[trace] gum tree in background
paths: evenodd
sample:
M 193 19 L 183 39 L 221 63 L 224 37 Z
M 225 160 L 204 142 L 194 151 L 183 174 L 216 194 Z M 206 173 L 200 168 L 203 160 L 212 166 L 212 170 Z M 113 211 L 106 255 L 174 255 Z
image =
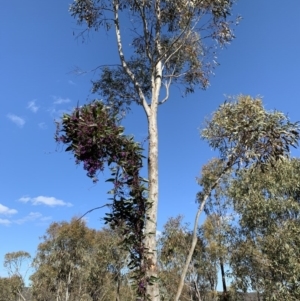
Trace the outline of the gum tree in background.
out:
M 31 265 L 31 257 L 29 253 L 25 251 L 18 251 L 16 252 L 6 253 L 4 257 L 4 266 L 8 273 L 9 277 L 7 280 L 12 294 L 20 300 L 26 301 L 23 290 L 25 286 L 25 279 L 28 271 Z
M 261 300 L 299 300 L 300 296 L 299 276 L 300 270 L 299 258 L 300 254 L 300 224 L 299 220 L 300 208 L 300 186 L 300 160 L 296 158 L 288 158 L 276 163 L 276 169 L 271 169 L 264 172 L 258 169 L 251 169 L 247 171 L 240 171 L 232 182 L 227 192 L 239 217 L 239 227 L 232 253 L 230 263 L 236 289 L 244 291 L 255 291 L 261 296 Z
M 232 41 L 233 37 L 231 26 L 235 21 L 228 21 L 234 0 L 100 0 L 75 0 L 70 7 L 70 12 L 77 20 L 79 24 L 87 24 L 87 29 L 102 30 L 106 31 L 113 30 L 116 37 L 119 59 L 116 65 L 101 65 L 96 68 L 100 74 L 99 80 L 93 82 L 93 91 L 100 94 L 104 102 L 117 112 L 128 110 L 132 103 L 136 103 L 142 107 L 148 122 L 149 145 L 148 150 L 148 199 L 152 205 L 147 207 L 147 214 L 144 243 L 147 251 L 146 265 L 147 283 L 157 277 L 156 231 L 158 196 L 158 138 L 157 115 L 158 107 L 168 100 L 171 84 L 181 87 L 183 95 L 194 92 L 196 87 L 208 88 L 209 82 L 209 77 L 217 64 L 216 59 L 217 48 L 222 47 Z M 153 301 L 160 300 L 158 284 L 146 285 L 147 296 Z M 126 44 L 130 43 L 130 47 L 124 47 L 124 39 Z
M 32 264 L 36 271 L 30 276 L 33 301 L 60 300 L 68 301 L 83 300 L 102 301 L 115 300 L 122 300 L 120 296 L 125 300 L 130 300 L 131 291 L 126 278 L 126 268 L 128 253 L 119 248 L 120 236 L 117 232 L 107 228 L 97 231 L 86 226 L 85 222 L 74 217 L 70 222 L 51 223 L 45 234 L 42 238 L 44 240 L 39 244 L 36 256 Z
M 258 98 L 252 98 L 249 96 L 241 95 L 236 98 L 230 99 L 220 106 L 213 114 L 211 119 L 206 121 L 205 127 L 201 132 L 203 139 L 207 140 L 211 148 L 219 151 L 219 158 L 211 161 L 203 167 L 201 177 L 198 182 L 202 186 L 202 190 L 197 197 L 199 205 L 195 220 L 191 248 L 187 257 L 181 276 L 177 294 L 174 300 L 178 301 L 183 288 L 185 279 L 197 242 L 197 231 L 199 218 L 202 212 L 207 206 L 212 194 L 222 183 L 226 176 L 234 174 L 241 170 L 246 170 L 250 168 L 260 170 L 263 172 L 275 168 L 278 161 L 287 159 L 290 155 L 290 147 L 298 145 L 299 135 L 299 122 L 291 123 L 287 116 L 280 112 L 276 111 L 268 111 L 263 107 L 262 100 Z

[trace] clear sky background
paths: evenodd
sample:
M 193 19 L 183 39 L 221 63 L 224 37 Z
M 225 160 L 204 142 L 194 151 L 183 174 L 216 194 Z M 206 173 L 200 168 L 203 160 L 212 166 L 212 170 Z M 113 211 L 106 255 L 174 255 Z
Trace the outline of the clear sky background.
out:
M 69 0 L 52 1 L 32 0 L 10 0 L 1 2 L 0 21 L 0 87 L 1 91 L 0 130 L 1 138 L 0 163 L 0 276 L 6 276 L 2 263 L 5 253 L 22 250 L 27 251 L 34 257 L 40 238 L 52 221 L 68 221 L 74 216 L 80 216 L 90 209 L 106 203 L 109 185 L 102 183 L 106 179 L 100 176 L 98 184 L 94 185 L 80 166 L 75 166 L 73 158 L 54 142 L 55 120 L 63 113 L 96 96 L 90 95 L 91 79 L 97 79 L 97 74 L 90 73 L 79 76 L 69 73 L 77 66 L 84 70 L 90 70 L 103 63 L 118 62 L 113 31 L 108 35 L 91 32 L 88 40 L 84 42 L 74 39 L 81 30 L 68 12 Z M 300 92 L 300 0 L 239 0 L 234 8 L 234 13 L 244 17 L 239 26 L 235 28 L 236 38 L 230 46 L 219 53 L 219 65 L 207 91 L 198 90 L 195 94 L 182 98 L 177 90 L 173 89 L 169 101 L 159 108 L 159 218 L 158 227 L 160 231 L 168 218 L 183 214 L 186 222 L 193 222 L 197 208 L 195 197 L 199 189 L 196 180 L 201 168 L 214 154 L 199 136 L 199 128 L 203 123 L 204 117 L 210 115 L 225 99 L 224 95 L 248 94 L 252 96 L 263 95 L 266 109 L 277 109 L 289 114 L 292 121 L 300 120 L 299 100 Z M 126 132 L 134 135 L 137 141 L 143 141 L 147 136 L 145 115 L 141 107 L 134 107 L 125 120 Z M 87 218 L 88 226 L 100 229 L 103 225 L 102 218 L 107 209 L 102 209 L 89 214 Z M 299 155 L 298 149 L 293 155 Z

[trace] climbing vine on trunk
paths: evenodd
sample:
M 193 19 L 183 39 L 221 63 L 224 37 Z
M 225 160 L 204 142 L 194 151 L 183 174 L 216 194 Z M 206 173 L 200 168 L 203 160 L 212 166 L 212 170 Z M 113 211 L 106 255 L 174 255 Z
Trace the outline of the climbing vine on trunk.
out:
M 131 260 L 129 266 L 134 272 L 134 278 L 136 281 L 137 294 L 144 300 L 146 300 L 146 287 L 154 279 L 147 279 L 146 274 L 147 266 L 147 251 L 144 245 L 144 224 L 147 217 L 146 212 L 151 207 L 151 203 L 147 200 L 147 189 L 146 182 L 148 181 L 140 176 L 140 172 L 143 162 L 143 150 L 139 144 L 134 142 L 133 138 L 124 135 L 124 129 L 119 123 L 120 119 L 116 113 L 111 110 L 100 101 L 95 101 L 90 104 L 75 108 L 71 114 L 64 114 L 61 122 L 57 122 L 57 127 L 55 136 L 55 140 L 66 145 L 66 151 L 72 152 L 75 158 L 76 164 L 83 163 L 83 167 L 87 172 L 87 176 L 91 178 L 94 183 L 98 181 L 97 175 L 99 171 L 103 171 L 106 165 L 111 169 L 111 177 L 105 181 L 112 182 L 113 188 L 109 192 L 112 196 L 111 213 L 107 214 L 105 221 L 110 224 L 112 228 L 117 227 L 121 228 L 122 233 L 124 236 L 123 246 L 130 251 Z

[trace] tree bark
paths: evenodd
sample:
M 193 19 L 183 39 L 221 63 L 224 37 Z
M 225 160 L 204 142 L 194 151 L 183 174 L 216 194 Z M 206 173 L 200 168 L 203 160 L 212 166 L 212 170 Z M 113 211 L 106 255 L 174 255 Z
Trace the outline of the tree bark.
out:
M 151 207 L 149 209 L 147 213 L 148 218 L 146 222 L 145 229 L 146 238 L 145 239 L 145 246 L 148 252 L 147 257 L 148 266 L 147 269 L 147 278 L 150 279 L 153 277 L 157 278 L 157 259 L 156 240 L 157 218 L 158 196 L 158 139 L 157 116 L 157 103 L 152 102 L 151 109 L 151 113 L 148 119 L 149 140 L 148 161 L 148 175 L 149 187 L 148 198 L 151 203 Z M 147 294 L 150 298 L 151 301 L 159 301 L 160 299 L 158 283 L 156 281 L 151 285 L 147 284 Z
M 222 278 L 223 294 L 223 301 L 226 301 L 227 299 L 227 289 L 225 276 L 224 265 L 223 259 L 224 258 L 220 257 L 220 262 L 221 274 Z
M 202 301 L 201 295 L 199 289 L 198 290 L 198 286 L 195 280 L 194 282 L 194 286 L 196 293 L 196 294 L 198 301 Z
M 69 293 L 69 287 L 71 283 L 71 271 L 70 273 L 69 271 L 68 276 L 66 287 L 65 297 L 65 301 L 69 301 L 70 294 Z

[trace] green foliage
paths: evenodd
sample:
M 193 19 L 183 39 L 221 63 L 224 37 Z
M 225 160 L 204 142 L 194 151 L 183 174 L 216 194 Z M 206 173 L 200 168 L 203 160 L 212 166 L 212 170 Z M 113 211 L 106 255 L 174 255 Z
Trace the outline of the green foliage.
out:
M 297 147 L 299 138 L 299 122 L 293 123 L 282 113 L 277 111 L 266 111 L 263 107 L 261 99 L 254 99 L 248 96 L 241 95 L 232 101 L 223 103 L 212 116 L 202 131 L 202 137 L 207 140 L 212 148 L 219 151 L 220 159 L 214 159 L 204 166 L 199 183 L 203 188 L 197 197 L 200 204 L 206 201 L 205 210 L 209 217 L 203 229 L 204 238 L 208 240 L 212 247 L 209 253 L 221 258 L 227 254 L 222 252 L 227 249 L 229 253 L 228 259 L 232 271 L 231 275 L 233 279 L 232 290 L 238 292 L 252 290 L 263 296 L 264 300 L 299 300 L 299 238 L 300 225 L 299 220 L 299 160 L 290 159 L 290 146 Z M 222 216 L 226 216 L 229 208 L 235 211 L 230 214 L 236 217 L 236 221 L 227 229 L 222 225 L 221 232 L 215 233 L 216 228 L 213 224 L 211 218 L 216 216 L 218 221 Z M 227 237 L 231 239 L 222 239 Z
M 177 216 L 177 217 L 169 219 L 164 226 L 164 228 L 158 240 L 159 257 L 158 255 L 159 265 L 160 290 L 161 292 L 162 300 L 174 300 L 177 289 L 177 284 L 188 253 L 191 240 L 191 234 L 188 225 L 183 225 L 183 216 Z M 192 278 L 193 271 L 194 269 L 192 264 L 186 280 L 187 284 L 184 288 L 182 294 L 182 298 L 189 298 L 189 295 L 194 293 L 193 289 L 189 289 L 189 285 L 193 286 Z
M 232 261 L 233 272 L 236 279 L 236 286 L 241 289 L 253 289 L 259 291 L 266 300 L 299 300 L 300 296 L 299 276 L 300 270 L 299 258 L 300 242 L 299 238 L 300 230 L 299 216 L 300 212 L 300 205 L 299 201 L 300 191 L 299 182 L 300 163 L 299 159 L 286 159 L 276 164 L 276 169 L 271 169 L 263 173 L 259 170 L 253 170 L 240 172 L 230 188 L 229 195 L 232 199 L 236 211 L 240 217 L 240 229 Z
M 127 263 L 128 253 L 118 247 L 122 240 L 120 233 L 106 228 L 99 231 L 93 230 L 88 228 L 83 221 L 73 218 L 70 223 L 65 222 L 55 223 L 51 224 L 38 247 L 37 255 L 34 260 L 35 273 L 30 278 L 32 282 L 32 292 L 35 301 L 52 300 L 66 300 L 73 301 L 77 300 L 94 301 L 101 300 L 105 301 L 116 300 L 116 298 L 121 296 L 127 298 L 130 294 L 130 290 L 124 269 Z
M 20 276 L 14 275 L 8 278 L 4 277 L 0 277 L 0 301 L 15 301 L 22 291 L 24 287 L 23 279 Z
M 33 295 L 37 301 L 42 300 L 48 295 L 55 295 L 60 298 L 66 294 L 70 299 L 74 293 L 78 293 L 75 283 L 77 283 L 81 268 L 84 264 L 84 259 L 85 251 L 92 247 L 92 239 L 93 231 L 91 231 L 85 226 L 84 222 L 73 219 L 70 224 L 66 222 L 56 223 L 52 223 L 47 230 L 46 235 L 43 236 L 43 242 L 39 244 L 37 254 L 34 260 L 34 266 L 36 271 L 31 277 L 33 291 Z
M 99 170 L 103 170 L 106 163 L 109 165 L 114 162 L 125 168 L 128 176 L 132 176 L 138 171 L 142 164 L 141 160 L 142 156 L 141 153 L 142 149 L 128 137 L 123 134 L 124 130 L 119 124 L 117 115 L 113 113 L 99 101 L 94 101 L 93 103 L 75 108 L 71 115 L 64 113 L 61 124 L 57 122 L 57 129 L 55 138 L 57 142 L 61 142 L 68 145 L 65 151 L 71 151 L 74 155 L 77 164 L 83 162 L 84 168 L 88 172 L 87 175 L 92 178 L 95 183 L 97 181 L 96 174 Z M 62 130 L 63 134 L 59 135 Z
M 223 289 L 222 295 L 219 296 L 221 301 L 229 298 L 229 292 L 227 288 L 227 274 L 225 268 L 227 267 L 230 256 L 229 245 L 230 247 L 230 239 L 234 234 L 232 230 L 232 214 L 231 210 L 232 206 L 226 197 L 226 191 L 230 180 L 231 170 L 224 161 L 217 158 L 214 158 L 202 167 L 201 176 L 198 180 L 198 184 L 202 186 L 202 191 L 197 194 L 197 201 L 201 204 L 203 204 L 204 195 L 208 197 L 205 203 L 204 210 L 207 216 L 199 231 L 198 235 L 204 246 L 204 257 L 206 266 L 200 268 L 206 275 L 207 283 L 210 285 L 206 287 L 206 292 L 208 289 L 212 292 L 216 291 L 218 273 L 220 272 Z M 213 189 L 212 188 L 212 184 L 217 183 Z
M 208 253 L 213 256 L 208 263 L 212 263 L 220 256 L 226 256 L 231 271 L 229 275 L 232 280 L 232 291 L 237 293 L 236 297 L 241 297 L 240 292 L 255 291 L 261 296 L 262 300 L 299 300 L 299 246 L 300 225 L 299 220 L 300 206 L 299 200 L 300 166 L 299 159 L 284 158 L 273 163 L 263 170 L 254 165 L 247 168 L 241 168 L 234 173 L 227 173 L 212 192 L 206 210 L 208 217 L 202 228 L 203 237 L 208 243 Z M 225 164 L 221 160 L 215 159 L 204 167 L 200 183 L 205 187 L 209 187 Z M 219 229 L 220 224 L 214 222 L 221 218 L 228 209 L 235 218 L 235 222 L 229 227 L 225 222 Z M 225 214 L 226 219 L 230 216 Z
M 189 231 L 187 225 L 182 225 L 182 221 L 183 217 L 179 216 L 175 218 L 170 218 L 164 226 L 164 231 L 159 239 L 159 243 L 161 246 L 160 255 L 160 259 L 165 268 L 169 268 L 174 269 L 175 267 L 179 274 L 184 262 L 185 257 L 187 256 L 188 248 L 187 248 L 190 238 L 188 234 Z
M 220 158 L 227 163 L 230 167 L 236 164 L 247 167 L 250 164 L 259 164 L 263 170 L 267 165 L 273 166 L 277 160 L 289 155 L 290 146 L 294 147 L 298 145 L 299 135 L 299 127 L 298 122 L 292 124 L 289 120 L 283 113 L 277 111 L 269 112 L 264 109 L 261 98 L 254 99 L 249 96 L 242 95 L 232 102 L 225 102 L 213 115 L 211 120 L 206 122 L 205 128 L 202 131 L 202 137 L 207 140 L 210 146 L 220 152 Z
M 14 296 L 13 291 L 11 288 L 10 278 L 8 278 L 0 277 L 0 301 L 15 301 L 15 294 Z
M 218 279 L 218 273 L 220 265 L 219 259 L 223 256 L 224 262 L 229 256 L 227 246 L 222 235 L 225 231 L 221 225 L 217 226 L 214 219 L 211 215 L 206 223 L 199 229 L 196 247 L 185 278 L 184 285 L 180 300 L 227 301 L 245 301 L 238 298 L 241 297 L 229 288 L 226 294 L 217 291 Z M 177 286 L 190 246 L 192 235 L 188 225 L 183 223 L 183 216 L 176 216 L 178 217 L 168 219 L 158 240 L 159 252 L 159 272 L 161 296 L 162 300 L 174 300 L 177 290 Z

